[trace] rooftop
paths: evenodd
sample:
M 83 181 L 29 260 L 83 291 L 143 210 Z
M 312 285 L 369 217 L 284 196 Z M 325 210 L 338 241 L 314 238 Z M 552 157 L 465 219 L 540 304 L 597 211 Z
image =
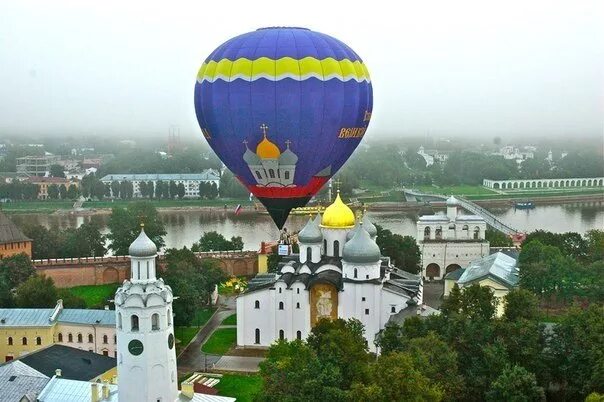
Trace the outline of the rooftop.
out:
M 0 402 L 19 402 L 24 395 L 29 394 L 31 400 L 35 400 L 36 396 L 39 394 L 49 381 L 49 377 L 30 367 L 18 360 L 0 366 Z
M 0 309 L 0 328 L 4 327 L 23 326 L 50 326 L 54 323 L 49 320 L 54 310 L 55 309 L 31 308 L 10 308 L 6 309 Z M 79 324 L 93 324 L 107 326 L 115 326 L 115 311 L 111 310 L 71 309 L 62 309 L 55 321 L 59 322 Z
M 463 284 L 467 284 L 488 277 L 497 281 L 508 287 L 515 287 L 518 283 L 518 276 L 517 259 L 500 252 L 472 261 L 465 271 L 460 277 L 458 283 Z
M 34 369 L 50 378 L 55 375 L 55 369 L 61 369 L 62 378 L 74 380 L 81 380 L 85 381 L 92 380 L 115 367 L 117 363 L 117 359 L 92 352 L 57 344 L 55 344 L 31 353 L 19 358 L 19 361 Z
M 4 214 L 0 211 L 0 244 L 10 243 L 15 242 L 30 241 L 31 239 L 27 238 L 15 224 Z

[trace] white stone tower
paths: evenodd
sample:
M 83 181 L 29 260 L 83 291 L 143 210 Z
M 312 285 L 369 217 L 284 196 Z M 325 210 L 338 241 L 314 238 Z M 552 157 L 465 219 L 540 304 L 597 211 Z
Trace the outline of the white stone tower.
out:
M 128 247 L 131 260 L 131 279 L 125 281 L 115 294 L 117 333 L 118 362 L 117 367 L 119 401 L 172 402 L 178 397 L 176 356 L 173 329 L 172 303 L 173 297 L 171 288 L 163 283 L 163 279 L 156 279 L 156 264 L 157 248 L 141 228 L 140 236 Z

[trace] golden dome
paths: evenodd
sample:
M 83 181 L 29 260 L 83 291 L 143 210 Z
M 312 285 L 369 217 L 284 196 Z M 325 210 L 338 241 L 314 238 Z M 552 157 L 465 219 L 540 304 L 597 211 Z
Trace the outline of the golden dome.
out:
M 258 145 L 256 149 L 256 155 L 262 159 L 278 159 L 281 153 L 278 147 L 273 143 L 267 139 L 265 135 L 262 141 Z
M 321 226 L 331 228 L 350 228 L 354 226 L 355 222 L 355 217 L 353 212 L 342 200 L 338 192 L 336 199 L 332 204 L 325 209 L 322 219 Z

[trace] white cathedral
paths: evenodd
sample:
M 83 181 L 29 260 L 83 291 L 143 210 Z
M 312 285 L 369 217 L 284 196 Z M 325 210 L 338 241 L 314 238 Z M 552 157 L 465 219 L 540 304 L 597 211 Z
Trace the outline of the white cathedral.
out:
M 343 203 L 338 193 L 334 203 L 327 208 L 322 217 L 311 218 L 298 235 L 300 250 L 299 255 L 290 255 L 281 262 L 279 273 L 260 274 L 250 281 L 248 289 L 237 298 L 237 344 L 241 347 L 267 347 L 279 339 L 305 339 L 319 319 L 356 318 L 364 324 L 366 340 L 370 351 L 376 351 L 375 337 L 391 318 L 403 310 L 422 304 L 422 278 L 398 269 L 390 264 L 390 258 L 381 256 L 380 250 L 375 241 L 378 232 L 365 214 L 361 222 L 355 220 L 354 212 Z
M 267 138 L 267 133 L 268 127 L 264 124 L 260 127 L 263 131 L 263 139 L 258 143 L 255 153 L 250 150 L 245 141 L 246 149 L 243 158 L 255 180 L 259 186 L 268 187 L 294 187 L 293 181 L 298 157 L 290 149 L 290 141 L 286 141 L 286 149 L 283 153 L 279 150 L 278 146 Z

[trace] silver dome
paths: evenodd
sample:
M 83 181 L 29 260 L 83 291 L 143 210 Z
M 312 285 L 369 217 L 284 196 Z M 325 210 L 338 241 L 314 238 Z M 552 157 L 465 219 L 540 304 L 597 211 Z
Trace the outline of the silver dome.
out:
M 347 233 L 346 237 L 346 241 L 348 241 L 352 239 L 361 226 L 361 225 L 358 219 L 355 222 L 355 226 Z
M 300 243 L 304 243 L 308 244 L 313 243 L 320 243 L 324 240 L 320 229 L 315 220 L 311 216 L 303 229 L 298 233 L 298 239 Z
M 155 244 L 146 234 L 141 227 L 141 231 L 139 235 L 129 247 L 129 255 L 133 257 L 154 257 L 157 253 L 157 248 Z
M 459 204 L 457 199 L 453 196 L 450 196 L 446 201 L 446 205 L 449 206 L 457 206 Z
M 279 159 L 279 164 L 282 165 L 296 165 L 298 159 L 297 155 L 292 152 L 288 147 L 281 155 Z
M 363 216 L 363 227 L 369 234 L 372 238 L 376 236 L 377 236 L 377 230 L 376 226 L 372 223 L 367 214 L 366 212 Z
M 351 240 L 347 241 L 343 249 L 342 257 L 344 261 L 354 263 L 374 263 L 379 261 L 381 257 L 381 253 L 379 247 L 371 238 L 369 234 L 362 225 L 361 225 L 354 235 Z

